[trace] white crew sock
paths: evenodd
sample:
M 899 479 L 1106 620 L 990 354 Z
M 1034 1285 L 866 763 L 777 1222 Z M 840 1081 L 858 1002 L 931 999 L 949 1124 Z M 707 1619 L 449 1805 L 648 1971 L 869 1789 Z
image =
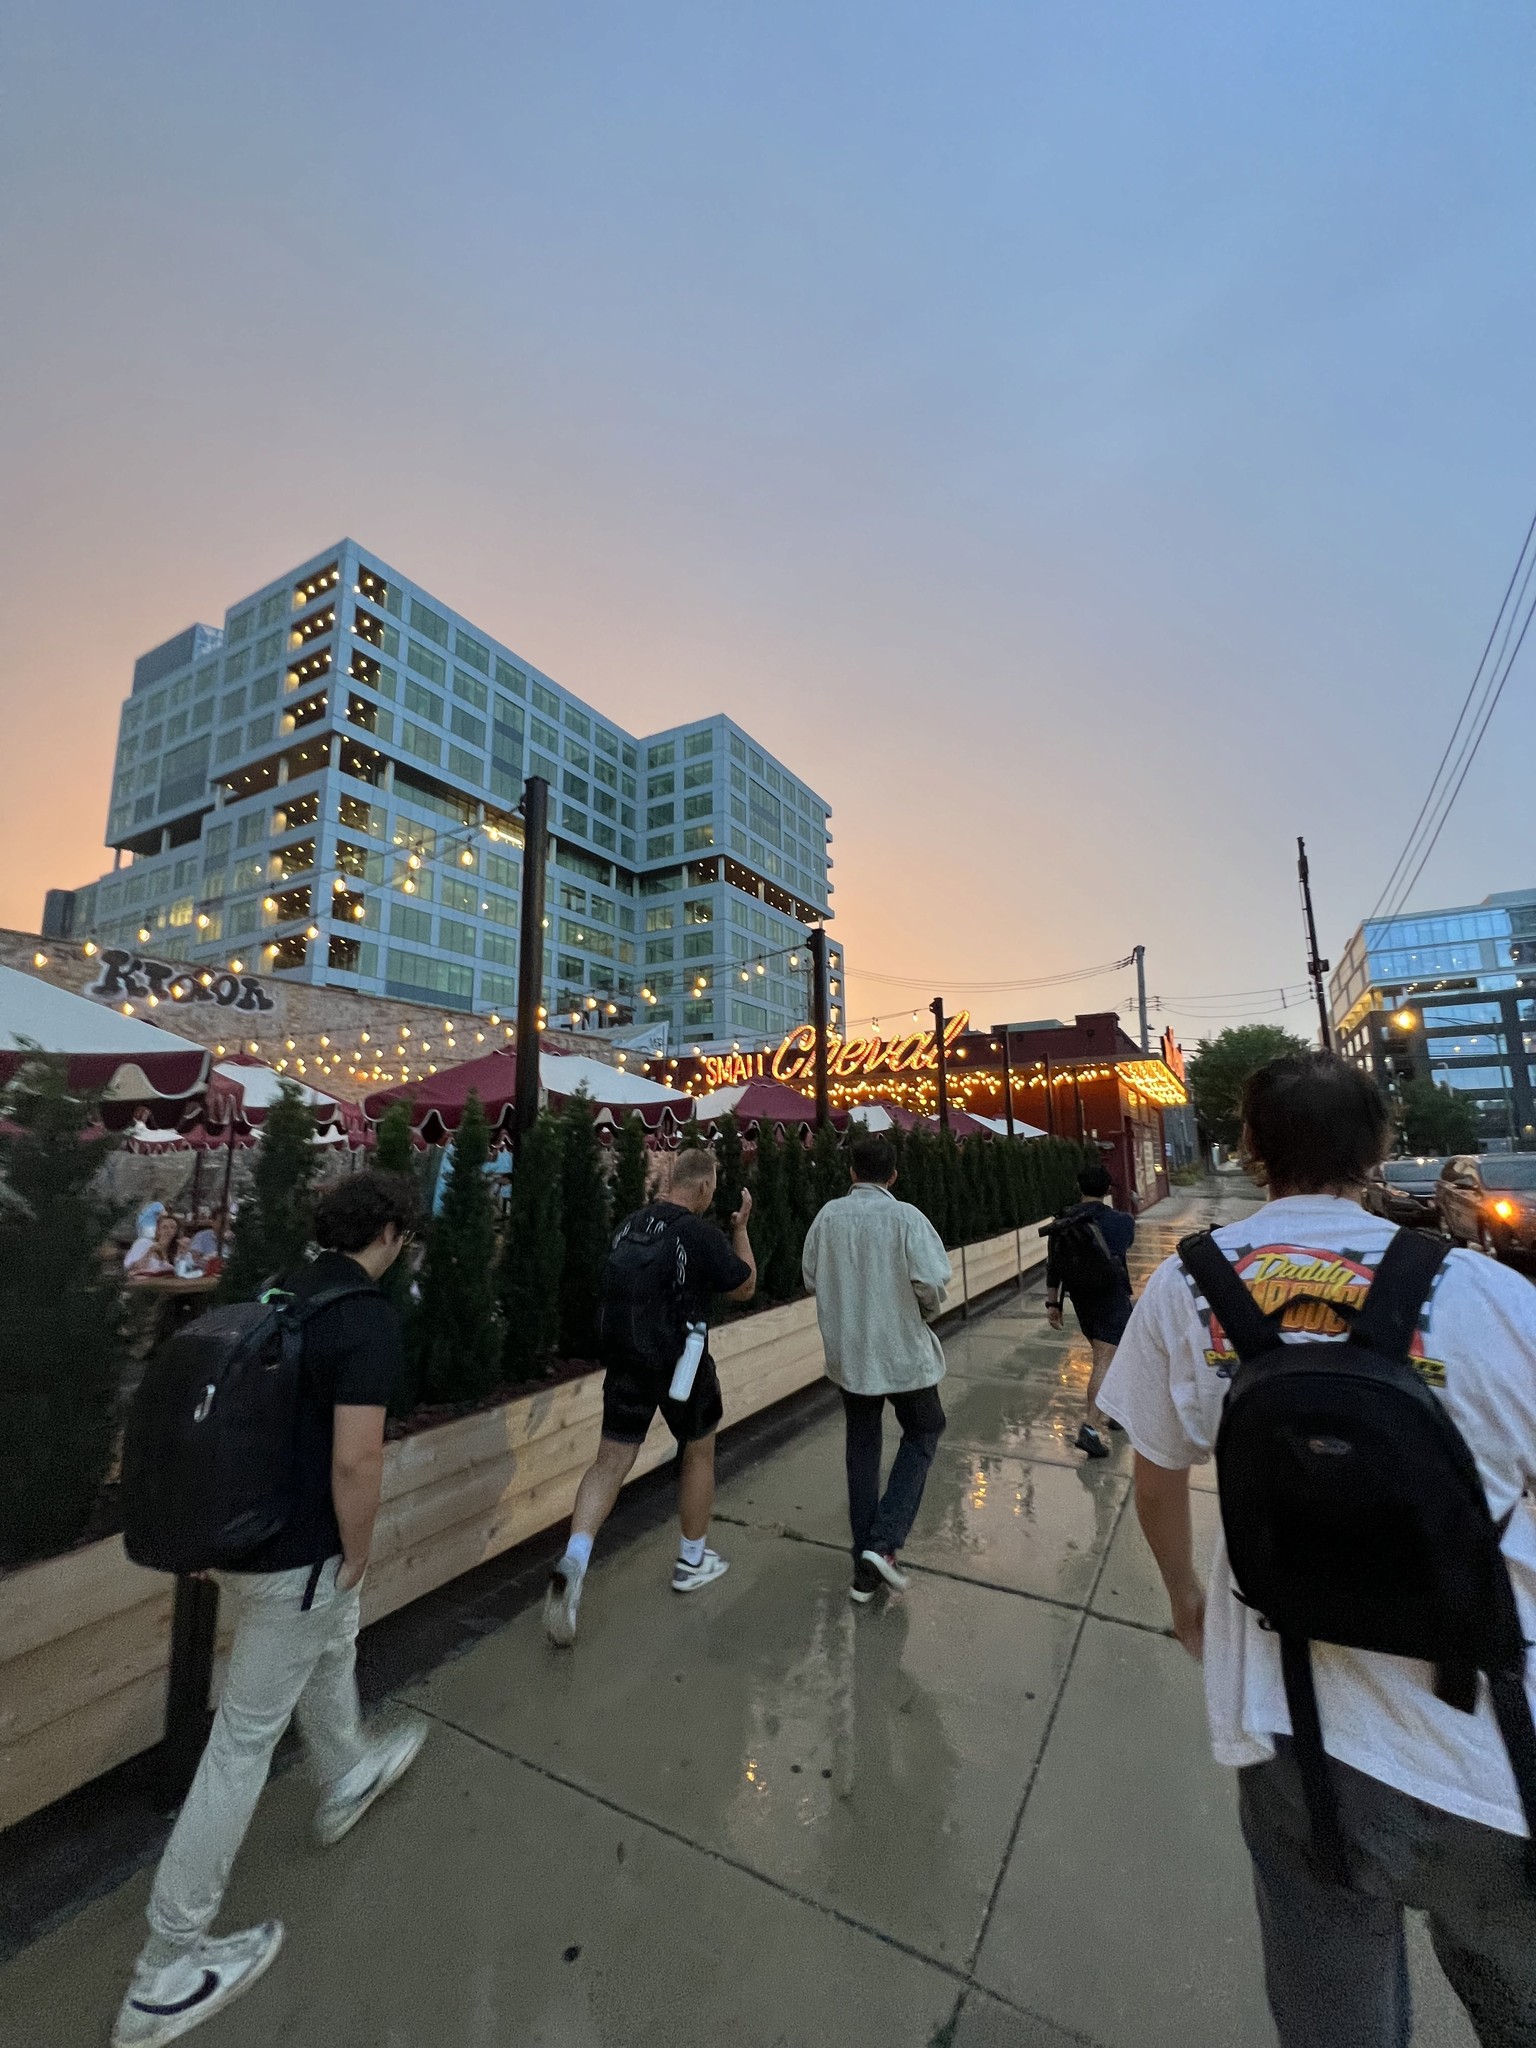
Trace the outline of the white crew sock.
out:
M 706 1537 L 702 1536 L 696 1539 L 691 1539 L 684 1537 L 680 1539 L 680 1558 L 691 1567 L 697 1567 L 702 1563 L 706 1547 Z
M 561 1563 L 573 1567 L 577 1574 L 584 1574 L 590 1560 L 594 1539 L 590 1534 L 573 1532 L 569 1538 Z

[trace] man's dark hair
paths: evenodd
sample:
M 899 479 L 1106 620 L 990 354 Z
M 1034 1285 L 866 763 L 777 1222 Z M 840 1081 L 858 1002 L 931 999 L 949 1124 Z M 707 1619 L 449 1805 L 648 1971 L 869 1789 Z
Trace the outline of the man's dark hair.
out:
M 854 1137 L 849 1149 L 850 1166 L 855 1179 L 860 1181 L 882 1183 L 889 1181 L 898 1169 L 894 1148 L 883 1135 L 866 1132 Z
M 1358 1183 L 1385 1157 L 1392 1123 L 1383 1096 L 1372 1079 L 1331 1052 L 1311 1051 L 1276 1058 L 1250 1076 L 1242 1093 L 1242 1122 L 1252 1154 L 1264 1167 L 1270 1184 L 1304 1191 Z
M 1088 1162 L 1077 1173 L 1077 1183 L 1080 1193 L 1086 1198 L 1103 1198 L 1109 1194 L 1112 1187 L 1112 1178 L 1107 1168 L 1100 1162 Z
M 402 1234 L 415 1230 L 421 1222 L 421 1205 L 415 1184 L 407 1174 L 370 1169 L 347 1176 L 324 1194 L 316 1206 L 313 1235 L 321 1248 L 349 1254 L 363 1251 L 377 1239 L 388 1225 L 394 1224 Z

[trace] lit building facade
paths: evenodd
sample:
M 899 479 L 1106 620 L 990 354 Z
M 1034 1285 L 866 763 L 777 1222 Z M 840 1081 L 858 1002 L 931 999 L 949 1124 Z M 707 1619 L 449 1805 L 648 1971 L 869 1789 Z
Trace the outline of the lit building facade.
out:
M 122 711 L 107 830 L 115 868 L 85 888 L 50 892 L 44 920 L 51 935 L 223 972 L 240 966 L 291 981 L 396 997 L 451 1012 L 511 1015 L 515 1005 L 524 830 L 516 810 L 527 775 L 544 776 L 552 792 L 543 1001 L 551 1021 L 630 1030 L 665 1023 L 674 1042 L 726 1045 L 775 1039 L 808 1015 L 805 929 L 832 916 L 827 802 L 724 714 L 646 736 L 632 734 L 356 543 L 346 540 L 233 604 L 220 629 L 197 624 L 140 658 Z M 835 1004 L 841 1004 L 842 948 L 828 947 Z
M 1477 1114 L 1482 1144 L 1492 1149 L 1536 1147 L 1536 1100 L 1532 1087 L 1532 1066 L 1536 1059 L 1536 889 L 1492 894 L 1476 905 L 1367 921 L 1353 935 L 1331 980 L 1331 1007 L 1336 1043 L 1343 1054 L 1370 1073 L 1395 1097 L 1415 1080 L 1431 1079 L 1464 1095 Z

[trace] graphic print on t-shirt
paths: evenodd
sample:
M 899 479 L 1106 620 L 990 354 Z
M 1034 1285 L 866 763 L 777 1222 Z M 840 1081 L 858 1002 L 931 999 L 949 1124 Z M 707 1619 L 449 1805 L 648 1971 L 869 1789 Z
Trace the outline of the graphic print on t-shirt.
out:
M 1359 1252 L 1280 1244 L 1245 1247 L 1231 1263 L 1265 1315 L 1281 1311 L 1281 1329 L 1290 1334 L 1316 1339 L 1345 1336 L 1351 1319 L 1333 1304 L 1358 1312 L 1364 1303 L 1375 1272 Z M 1206 1334 L 1205 1363 L 1223 1377 L 1229 1377 L 1239 1361 L 1220 1322 L 1186 1274 Z M 1410 1362 L 1430 1387 L 1444 1387 L 1446 1375 L 1444 1363 L 1426 1354 L 1422 1322 L 1410 1346 Z

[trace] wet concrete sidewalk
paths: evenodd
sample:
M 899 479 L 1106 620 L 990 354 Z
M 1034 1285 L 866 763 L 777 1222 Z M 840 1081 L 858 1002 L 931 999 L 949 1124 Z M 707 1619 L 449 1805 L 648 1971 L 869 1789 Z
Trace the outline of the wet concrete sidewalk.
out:
M 289 1944 L 268 1978 L 196 2039 L 253 2048 L 837 2048 L 1263 2048 L 1275 2039 L 1263 2004 L 1256 1929 L 1231 1780 L 1209 1760 L 1198 1671 L 1168 1635 L 1161 1589 L 1128 1500 L 1129 1450 L 1089 1466 L 1072 1448 L 1089 1361 L 1081 1339 L 1047 1330 L 1039 1287 L 947 1335 L 949 1424 L 907 1556 L 911 1590 L 861 1611 L 849 1605 L 840 1421 L 825 1419 L 722 1486 L 715 1542 L 733 1563 L 728 1578 L 695 1599 L 670 1595 L 671 1528 L 599 1548 L 574 1654 L 550 1650 L 532 1608 L 401 1695 L 438 1722 L 419 1767 L 355 1834 L 326 1856 L 308 1846 L 311 1794 L 298 1771 L 269 1788 L 231 1887 L 222 1928 L 280 1914 Z M 0 1975 L 0 2042 L 58 2048 L 103 2040 L 143 1927 L 144 1873 L 28 1949 Z M 1254 1206 L 1231 1182 L 1177 1198 L 1143 1219 L 1133 1260 L 1138 1283 L 1184 1231 Z M 1419 2048 L 1471 2048 L 1473 2036 L 1416 1939 Z M 1217 1508 L 1205 1474 L 1196 1532 L 1208 1547 Z

